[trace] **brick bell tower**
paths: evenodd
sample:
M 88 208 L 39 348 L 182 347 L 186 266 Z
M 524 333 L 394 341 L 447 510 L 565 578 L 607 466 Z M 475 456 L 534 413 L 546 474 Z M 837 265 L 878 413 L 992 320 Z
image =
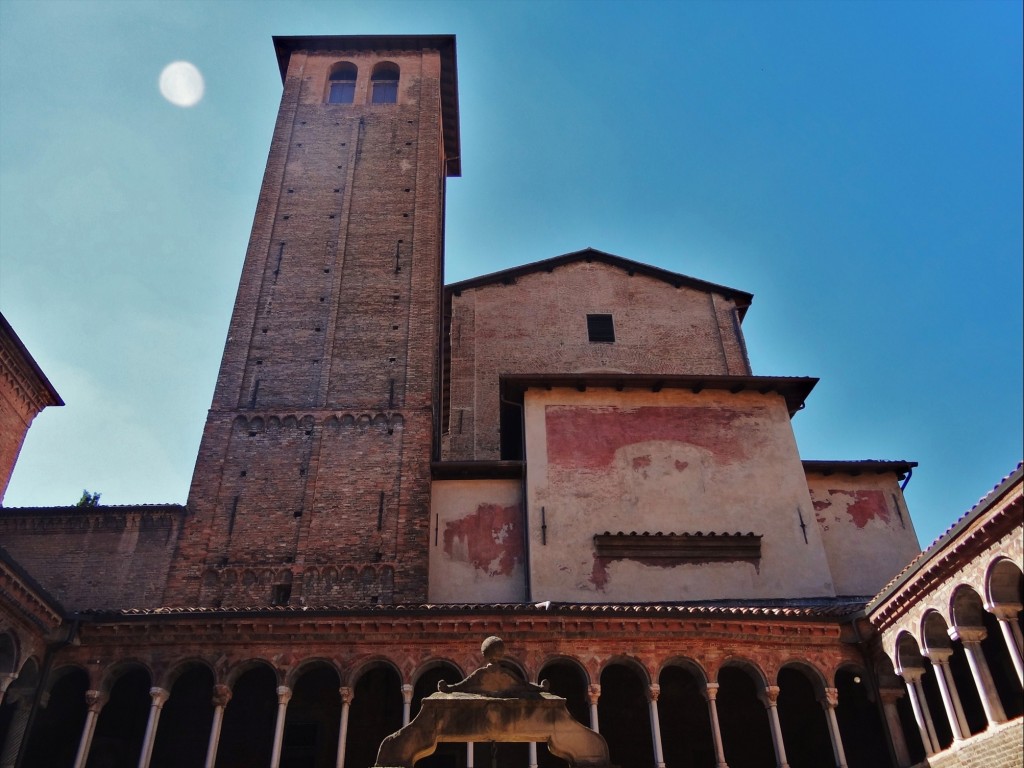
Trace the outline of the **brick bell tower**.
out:
M 430 466 L 436 443 L 446 177 L 460 175 L 455 38 L 451 36 L 274 37 L 284 90 L 211 409 L 207 419 L 188 500 L 189 514 L 165 597 L 166 605 L 249 606 L 276 604 L 327 606 L 426 601 Z

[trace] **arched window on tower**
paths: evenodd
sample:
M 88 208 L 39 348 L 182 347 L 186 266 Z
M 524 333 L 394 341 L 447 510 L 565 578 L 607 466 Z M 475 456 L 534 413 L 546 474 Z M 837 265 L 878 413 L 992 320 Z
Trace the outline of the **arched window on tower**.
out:
M 377 65 L 374 69 L 371 77 L 372 87 L 372 103 L 379 104 L 397 103 L 399 72 L 398 66 L 388 61 Z
M 354 100 L 357 68 L 353 63 L 343 62 L 334 66 L 329 77 L 328 103 L 343 104 L 351 104 Z

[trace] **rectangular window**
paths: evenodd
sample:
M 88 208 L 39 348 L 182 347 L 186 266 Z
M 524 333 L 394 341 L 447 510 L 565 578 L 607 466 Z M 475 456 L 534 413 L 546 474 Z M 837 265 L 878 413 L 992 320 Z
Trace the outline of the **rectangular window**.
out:
M 397 93 L 398 85 L 397 81 L 378 81 L 373 83 L 372 99 L 372 103 L 379 104 L 397 103 Z
M 612 314 L 587 314 L 587 326 L 589 342 L 615 342 L 615 336 Z
M 343 82 L 334 82 L 330 84 L 329 103 L 344 104 L 351 104 L 354 100 L 355 82 L 341 81 Z

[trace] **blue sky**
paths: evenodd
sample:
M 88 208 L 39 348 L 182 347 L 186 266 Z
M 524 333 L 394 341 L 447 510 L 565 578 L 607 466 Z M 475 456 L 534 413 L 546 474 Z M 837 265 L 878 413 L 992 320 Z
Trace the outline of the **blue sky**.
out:
M 310 34 L 457 34 L 464 177 L 449 181 L 446 279 L 457 280 L 590 246 L 756 294 L 744 325 L 755 374 L 819 376 L 822 380 L 794 421 L 802 456 L 817 459 L 902 458 L 920 461 L 906 495 L 924 546 L 1015 466 L 1022 453 L 1022 4 L 1018 2 L 250 2 L 117 2 L 0 0 L 0 307 L 68 404 L 42 413 L 31 430 L 4 502 L 8 506 L 71 504 L 88 488 L 112 503 L 184 502 L 219 361 L 282 86 L 270 36 Z M 206 77 L 205 99 L 189 110 L 173 106 L 158 94 L 160 69 L 173 60 L 191 60 Z

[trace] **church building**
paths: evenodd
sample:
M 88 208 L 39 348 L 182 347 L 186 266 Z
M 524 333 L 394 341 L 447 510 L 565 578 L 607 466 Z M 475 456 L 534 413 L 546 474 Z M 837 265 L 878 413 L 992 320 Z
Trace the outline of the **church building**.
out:
M 0 768 L 370 768 L 385 737 L 415 719 L 424 697 L 481 666 L 480 642 L 491 635 L 505 640 L 504 668 L 525 682 L 547 681 L 575 719 L 606 739 L 612 764 L 626 768 L 862 768 L 1021 764 L 1022 467 L 922 553 L 903 492 L 915 462 L 802 459 L 791 427 L 818 380 L 758 375 L 751 370 L 742 328 L 752 294 L 590 248 L 444 285 L 445 186 L 462 168 L 455 38 L 443 36 L 274 37 L 284 88 L 240 283 L 186 504 L 0 509 Z M 25 431 L 38 410 L 63 403 L 8 324 L 0 324 L 0 489 L 4 489 Z M 567 765 L 542 743 L 440 743 L 421 768 L 551 768 Z

